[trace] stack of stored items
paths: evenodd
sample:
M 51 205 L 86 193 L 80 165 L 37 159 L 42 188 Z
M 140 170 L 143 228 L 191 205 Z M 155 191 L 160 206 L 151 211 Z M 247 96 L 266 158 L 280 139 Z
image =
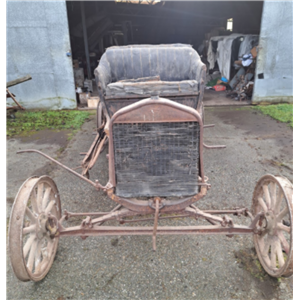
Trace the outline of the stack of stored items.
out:
M 257 54 L 257 47 L 253 47 L 249 54 L 245 54 L 241 60 L 235 61 L 235 65 L 240 66 L 238 71 L 232 79 L 229 84 L 232 90 L 232 91 L 228 92 L 227 97 L 231 97 L 238 101 L 246 100 L 250 100 L 252 97 L 254 82 L 252 81 L 254 76 L 255 69 L 255 65 Z

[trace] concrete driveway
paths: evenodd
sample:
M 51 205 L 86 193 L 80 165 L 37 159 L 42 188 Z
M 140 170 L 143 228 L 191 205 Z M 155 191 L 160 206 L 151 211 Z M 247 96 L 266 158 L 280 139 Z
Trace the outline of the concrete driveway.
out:
M 292 278 L 273 279 L 264 273 L 257 262 L 252 236 L 236 236 L 232 238 L 220 236 L 158 236 L 156 254 L 152 250 L 152 237 L 143 236 L 121 237 L 86 238 L 69 237 L 62 238 L 53 265 L 45 279 L 38 283 L 18 281 L 13 274 L 7 255 L 7 299 L 173 299 L 285 299 L 292 299 Z M 204 169 L 212 186 L 204 200 L 197 202 L 197 206 L 203 209 L 219 209 L 239 207 L 251 207 L 252 194 L 255 184 L 261 176 L 267 173 L 284 175 L 292 182 L 293 176 L 292 166 L 293 140 L 292 130 L 285 124 L 280 123 L 249 108 L 218 107 L 205 109 L 206 124 L 215 123 L 217 127 L 205 129 L 205 144 L 226 144 L 227 148 L 223 150 L 204 150 Z M 18 149 L 35 148 L 57 158 L 63 163 L 73 168 L 79 166 L 82 158 L 78 153 L 87 151 L 94 138 L 93 132 L 96 123 L 94 115 L 68 143 L 66 132 L 47 132 L 27 138 L 16 138 L 7 140 L 7 219 L 10 212 L 13 200 L 22 182 L 32 175 L 50 175 L 56 182 L 61 196 L 62 208 L 73 212 L 96 211 L 108 211 L 116 205 L 101 192 L 95 191 L 91 186 L 53 165 L 37 154 L 14 154 Z M 99 179 L 100 183 L 106 183 L 108 176 L 108 166 L 105 149 L 91 173 L 91 179 Z M 165 223 L 169 225 L 195 225 L 198 221 L 190 219 L 172 219 Z M 236 219 L 241 224 L 248 225 L 249 219 Z

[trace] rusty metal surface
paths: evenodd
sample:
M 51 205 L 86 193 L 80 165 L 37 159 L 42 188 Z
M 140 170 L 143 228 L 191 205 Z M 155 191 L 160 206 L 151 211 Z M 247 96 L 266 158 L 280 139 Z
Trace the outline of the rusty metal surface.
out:
M 176 103 L 167 99 L 155 97 L 153 98 L 146 99 L 125 107 L 114 114 L 109 124 L 109 181 L 113 188 L 116 186 L 114 153 L 112 127 L 115 122 L 121 122 L 119 123 L 129 122 L 133 123 L 138 122 L 159 122 L 172 122 L 189 121 L 193 120 L 198 122 L 200 127 L 199 156 L 200 157 L 199 164 L 200 175 L 203 179 L 202 181 L 204 184 L 203 155 L 203 125 L 201 117 L 197 111 L 189 107 L 182 105 Z
M 180 211 L 176 218 L 180 217 L 182 213 L 188 213 L 188 215 L 183 215 L 185 218 L 189 216 L 202 218 L 208 221 L 213 221 L 216 223 L 212 226 L 208 225 L 202 226 L 177 226 L 173 227 L 165 226 L 158 226 L 158 220 L 174 217 L 173 215 L 165 217 L 160 217 L 160 209 L 162 206 L 160 202 L 160 198 L 155 198 L 155 210 L 152 210 L 152 214 L 154 215 L 154 219 L 145 218 L 127 221 L 134 221 L 141 222 L 150 220 L 154 220 L 154 224 L 153 227 L 138 226 L 133 227 L 123 226 L 102 226 L 103 223 L 107 221 L 115 220 L 122 224 L 126 223 L 126 218 L 136 216 L 140 216 L 141 212 L 134 212 L 124 208 L 117 206 L 114 210 L 94 219 L 91 218 L 92 215 L 97 215 L 97 213 L 85 213 L 86 217 L 79 226 L 65 227 L 61 224 L 66 220 L 72 217 L 80 215 L 80 213 L 77 214 L 65 213 L 61 219 L 59 220 L 57 230 L 59 236 L 79 236 L 85 238 L 89 236 L 131 235 L 152 235 L 153 239 L 153 249 L 156 250 L 156 235 L 171 235 L 194 234 L 222 234 L 226 235 L 241 234 L 251 234 L 255 232 L 258 221 L 264 214 L 258 214 L 254 220 L 252 220 L 249 226 L 235 225 L 229 217 L 223 216 L 222 218 L 205 213 L 194 207 L 187 208 L 183 211 Z
M 137 96 L 122 98 L 124 99 L 116 99 L 118 98 L 109 99 L 105 96 L 105 102 L 106 106 L 108 109 L 110 117 L 112 117 L 114 113 L 127 106 L 133 104 L 146 98 L 150 98 L 152 96 L 150 95 L 143 95 L 145 96 L 138 98 Z M 163 98 L 166 98 L 180 104 L 185 105 L 192 108 L 197 109 L 200 95 L 198 92 L 196 95 L 182 95 L 178 96 L 170 95 L 163 95 Z
M 47 159 L 62 167 L 63 168 L 74 175 L 87 182 L 93 186 L 97 189 L 105 190 L 106 188 L 103 186 L 98 182 L 94 182 L 81 175 L 70 168 L 66 166 L 54 159 L 42 152 L 34 149 L 27 149 L 25 150 L 21 150 L 17 152 L 18 154 L 21 153 L 37 153 L 43 156 Z
M 203 226 L 177 226 L 173 227 L 169 226 L 162 227 L 158 226 L 156 233 L 158 235 L 172 235 L 205 234 L 230 235 L 241 234 L 253 234 L 253 229 L 246 226 L 236 226 L 231 228 L 218 225 L 207 225 Z M 153 236 L 153 227 L 149 226 L 137 227 L 129 227 L 107 226 L 102 226 L 91 228 L 84 228 L 84 230 L 81 226 L 78 226 L 60 231 L 60 236 L 95 236 L 134 235 L 144 235 Z

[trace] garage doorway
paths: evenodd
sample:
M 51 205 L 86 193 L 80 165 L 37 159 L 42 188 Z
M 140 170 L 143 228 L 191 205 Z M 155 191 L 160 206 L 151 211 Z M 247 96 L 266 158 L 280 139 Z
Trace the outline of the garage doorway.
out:
M 114 1 L 67 1 L 67 9 L 76 89 L 83 92 L 83 95 L 96 100 L 98 95 L 93 72 L 106 48 L 113 46 L 140 44 L 164 44 L 175 43 L 190 44 L 199 54 L 202 60 L 207 66 L 207 88 L 204 94 L 204 106 L 227 105 L 247 105 L 251 103 L 251 98 L 248 94 L 244 98 L 240 95 L 243 87 L 235 86 L 239 93 L 234 94 L 234 90 L 230 90 L 230 84 L 235 75 L 240 72 L 237 76 L 239 82 L 243 79 L 245 84 L 246 78 L 249 89 L 252 81 L 252 89 L 255 69 L 255 58 L 252 54 L 252 65 L 237 65 L 243 63 L 243 56 L 250 54 L 252 49 L 258 44 L 260 30 L 263 1 L 173 1 L 133 0 L 129 1 L 121 0 Z M 216 91 L 215 86 L 225 86 L 226 91 Z

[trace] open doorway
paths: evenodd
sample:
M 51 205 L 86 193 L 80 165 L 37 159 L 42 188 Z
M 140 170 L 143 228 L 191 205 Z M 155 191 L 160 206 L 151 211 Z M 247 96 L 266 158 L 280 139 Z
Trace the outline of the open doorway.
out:
M 76 88 L 80 92 L 83 99 L 78 99 L 79 103 L 83 104 L 87 97 L 94 98 L 98 96 L 93 72 L 106 48 L 113 46 L 140 44 L 163 44 L 176 43 L 191 44 L 201 57 L 202 61 L 207 65 L 207 88 L 204 98 L 205 105 L 248 104 L 251 100 L 251 84 L 253 89 L 253 80 L 255 69 L 255 48 L 258 44 L 262 11 L 263 1 L 156 1 L 118 0 L 114 1 L 67 1 L 68 18 Z M 249 89 L 248 94 L 244 94 L 246 85 Z

